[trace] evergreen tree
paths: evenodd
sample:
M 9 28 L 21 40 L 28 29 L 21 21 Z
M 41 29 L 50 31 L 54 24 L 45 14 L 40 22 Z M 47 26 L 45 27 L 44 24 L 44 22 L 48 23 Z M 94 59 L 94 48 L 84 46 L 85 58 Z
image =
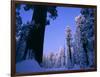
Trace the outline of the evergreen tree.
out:
M 80 59 L 78 60 L 80 63 L 80 67 L 83 68 L 89 66 L 94 66 L 94 52 L 93 48 L 94 50 L 93 44 L 94 46 L 93 42 L 94 44 L 94 32 L 93 34 L 94 28 L 94 9 L 92 8 L 84 8 L 82 9 L 81 10 L 81 14 L 80 15 L 76 17 L 76 26 L 77 24 L 76 31 L 76 37 L 75 35 L 76 41 L 75 39 L 76 43 L 76 48 L 78 49 L 77 52 Z
M 76 35 L 77 39 L 77 45 L 78 43 L 77 47 L 79 50 L 80 64 L 81 69 L 82 68 L 87 66 L 88 62 L 88 58 L 87 53 L 86 44 L 87 40 L 85 34 L 83 34 L 83 28 L 84 24 L 82 23 L 85 23 L 85 17 L 84 16 L 80 14 L 77 18 L 76 23 L 77 26 L 76 31 L 77 37 Z
M 49 68 L 53 68 L 55 64 L 54 57 L 54 53 L 51 53 L 48 55 L 49 59 L 48 57 L 49 63 Z
M 66 36 L 67 48 L 67 67 L 70 68 L 72 67 L 72 55 L 71 46 L 72 36 L 70 27 L 68 26 L 66 30 Z
M 27 51 L 28 49 L 32 49 L 34 54 L 35 54 L 35 58 L 38 62 L 40 65 L 42 63 L 43 49 L 43 43 L 44 39 L 45 27 L 47 23 L 48 25 L 47 21 L 46 17 L 47 19 L 47 13 L 48 11 L 51 15 L 49 16 L 53 19 L 55 19 L 57 16 L 57 11 L 55 6 L 51 6 L 37 5 L 32 5 L 30 4 L 25 6 L 25 10 L 29 10 L 31 8 L 34 12 L 32 16 L 32 23 L 34 20 L 34 24 L 32 24 L 33 26 L 31 30 L 30 29 L 29 34 L 26 41 L 27 44 L 23 58 L 24 59 L 26 59 Z
M 60 48 L 59 58 L 60 60 L 59 59 L 60 63 L 59 61 L 61 67 L 64 67 L 66 63 L 66 59 L 65 52 L 65 46 L 64 48 Z
M 16 5 L 16 62 L 20 61 L 21 60 L 22 52 L 20 51 L 21 49 L 20 45 L 21 46 L 22 46 L 22 42 L 21 33 L 22 19 L 20 15 L 20 11 L 19 13 L 20 9 L 20 5 Z
M 84 40 L 86 48 L 85 46 L 86 50 L 87 48 L 87 53 L 86 51 L 88 58 L 88 66 L 93 67 L 95 66 L 94 61 L 95 61 L 94 58 L 95 57 L 94 54 L 94 48 L 95 50 L 94 46 L 94 42 L 95 38 L 94 32 L 95 18 L 95 14 L 94 16 L 95 12 L 95 9 L 93 8 L 83 8 L 85 9 L 81 9 L 81 13 L 85 18 L 86 20 L 83 27 L 82 31 L 84 36 L 85 36 L 85 40 Z

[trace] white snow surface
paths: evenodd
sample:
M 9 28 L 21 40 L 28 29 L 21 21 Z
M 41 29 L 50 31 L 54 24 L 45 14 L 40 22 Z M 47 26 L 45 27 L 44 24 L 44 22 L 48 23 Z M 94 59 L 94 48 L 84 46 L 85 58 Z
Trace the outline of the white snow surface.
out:
M 37 72 L 41 72 L 43 70 L 39 65 L 34 59 L 27 59 L 29 60 L 25 60 L 16 64 L 16 73 L 26 73 Z
M 20 62 L 16 64 L 16 73 L 31 73 L 35 72 L 33 73 L 40 72 L 44 72 L 57 71 L 61 71 L 74 70 L 80 70 L 80 66 L 79 65 L 75 65 L 73 68 L 69 69 L 65 67 L 55 68 L 46 68 L 40 67 L 40 66 L 35 59 L 27 59 L 29 60 L 25 60 Z

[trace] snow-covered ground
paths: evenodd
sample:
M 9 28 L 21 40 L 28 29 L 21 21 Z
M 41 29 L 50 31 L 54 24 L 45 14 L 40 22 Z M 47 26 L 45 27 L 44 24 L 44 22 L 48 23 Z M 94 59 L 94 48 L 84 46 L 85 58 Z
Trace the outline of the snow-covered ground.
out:
M 20 62 L 16 64 L 16 73 L 26 73 L 39 72 L 46 72 L 55 71 L 59 71 L 68 70 L 68 69 L 64 67 L 58 68 L 46 68 L 40 67 L 40 66 L 37 62 L 36 60 L 32 59 L 27 59 L 29 60 L 25 60 Z
M 40 67 L 40 66 L 35 59 L 27 59 L 29 60 L 25 60 L 20 62 L 16 64 L 16 73 L 27 73 L 40 72 L 44 72 L 57 71 L 63 71 L 67 70 L 65 71 L 70 70 L 79 70 L 81 68 L 77 65 L 76 64 L 73 68 L 69 69 L 67 67 L 55 68 L 46 68 Z
M 33 59 L 28 59 L 30 60 L 25 60 L 20 62 L 16 64 L 16 73 L 27 73 L 36 72 L 40 72 L 44 70 L 39 66 L 39 64 Z

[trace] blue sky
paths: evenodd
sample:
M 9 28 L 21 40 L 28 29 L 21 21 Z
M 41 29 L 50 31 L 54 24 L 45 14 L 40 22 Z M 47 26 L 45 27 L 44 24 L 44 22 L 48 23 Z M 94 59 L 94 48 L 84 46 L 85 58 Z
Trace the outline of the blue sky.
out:
M 52 52 L 58 52 L 59 48 L 59 47 L 63 47 L 65 44 L 65 48 L 66 46 L 65 31 L 65 29 L 67 26 L 71 26 L 70 27 L 72 31 L 72 34 L 74 34 L 75 30 L 75 26 L 76 28 L 75 23 L 75 17 L 79 15 L 80 13 L 80 8 L 66 7 L 57 7 L 58 15 L 58 16 L 55 20 L 51 20 L 50 23 L 51 24 L 46 26 L 44 41 L 44 46 L 43 50 L 44 48 L 43 53 L 46 54 Z M 24 24 L 28 22 L 26 21 L 31 21 L 33 12 L 32 10 L 26 11 L 22 8 L 21 7 L 20 14 L 21 18 L 22 16 L 22 21 Z
M 58 18 L 57 16 L 56 20 L 50 22 L 52 23 L 48 26 L 46 28 L 44 42 L 44 54 L 47 54 L 49 52 L 58 52 L 59 48 L 65 46 L 66 47 L 65 30 L 67 26 L 71 26 L 70 27 L 72 31 L 72 34 L 74 34 L 75 30 L 75 26 L 76 28 L 75 23 L 75 17 L 79 15 L 80 13 L 80 8 L 76 8 L 66 7 L 59 7 L 57 8 L 58 14 Z

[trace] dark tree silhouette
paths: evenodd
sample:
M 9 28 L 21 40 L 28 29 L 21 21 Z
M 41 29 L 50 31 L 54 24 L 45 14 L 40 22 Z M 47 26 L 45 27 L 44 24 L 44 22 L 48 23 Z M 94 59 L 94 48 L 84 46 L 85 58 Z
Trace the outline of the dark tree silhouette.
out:
M 21 25 L 22 25 L 22 18 L 21 19 L 20 12 L 19 11 L 20 11 L 20 5 L 16 4 L 16 62 L 20 61 L 21 58 L 19 56 L 22 56 L 20 55 L 20 51 L 19 50 L 20 49 L 20 45 L 22 44 L 20 43 L 22 40 L 21 39 L 17 39 L 20 36 Z M 19 42 L 19 41 L 21 41 Z
M 20 11 L 19 13 L 20 9 L 20 5 L 17 4 L 16 7 L 16 32 L 17 34 L 20 28 L 22 23 L 22 19 L 20 15 Z
M 53 19 L 55 19 L 57 16 L 57 11 L 55 6 L 47 7 L 49 6 L 39 5 L 35 6 L 37 5 L 33 6 L 34 5 L 26 5 L 24 9 L 26 10 L 30 10 L 28 9 L 32 8 L 30 9 L 34 10 L 34 12 L 32 16 L 32 22 L 34 22 L 34 24 L 32 24 L 32 28 L 30 29 L 29 34 L 26 41 L 26 45 L 27 45 L 23 56 L 23 60 L 24 58 L 25 60 L 27 55 L 28 49 L 32 49 L 33 52 L 36 60 L 37 60 L 39 64 L 42 62 L 43 50 L 44 35 L 45 31 L 45 27 L 47 24 L 47 18 L 46 20 L 47 16 L 47 12 L 48 12 L 52 15 L 49 16 Z
M 85 51 L 87 60 L 87 65 L 90 65 L 91 67 L 94 66 L 94 49 L 93 44 L 94 46 L 93 42 L 94 44 L 94 31 L 93 33 L 94 29 L 94 22 L 95 18 L 94 20 L 95 16 L 94 18 L 95 14 L 94 16 L 95 10 L 96 9 L 91 8 L 93 9 L 89 8 L 83 8 L 85 9 L 81 9 L 81 13 L 85 18 L 86 21 L 83 23 L 83 27 L 81 27 L 81 31 L 82 33 L 81 32 L 82 36 L 81 40 L 82 38 L 83 47 Z M 91 38 L 92 38 L 92 39 L 91 40 Z M 91 47 L 90 48 L 90 46 L 91 46 Z M 92 57 L 91 58 L 91 56 L 92 56 Z

